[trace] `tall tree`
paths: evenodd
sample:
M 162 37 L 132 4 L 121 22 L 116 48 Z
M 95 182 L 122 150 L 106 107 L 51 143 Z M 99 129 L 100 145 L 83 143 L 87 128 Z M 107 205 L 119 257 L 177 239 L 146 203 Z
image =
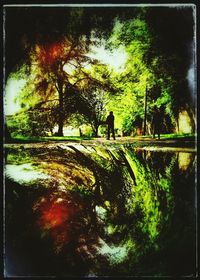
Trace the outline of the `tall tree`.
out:
M 115 47 L 124 43 L 128 57 L 125 71 L 123 74 L 122 81 L 124 84 L 124 91 L 132 91 L 133 95 L 137 96 L 137 100 L 144 104 L 146 89 L 147 88 L 146 104 L 147 114 L 143 111 L 141 118 L 146 119 L 150 122 L 154 106 L 166 108 L 162 120 L 166 131 L 173 128 L 178 121 L 178 114 L 183 108 L 187 108 L 188 112 L 191 116 L 191 119 L 195 119 L 190 112 L 193 111 L 190 95 L 188 91 L 187 80 L 187 74 L 190 64 L 189 58 L 190 54 L 187 45 L 192 40 L 193 28 L 193 19 L 192 8 L 184 8 L 179 10 L 175 8 L 149 8 L 142 9 L 136 18 L 124 21 L 118 21 L 115 26 L 111 40 L 111 45 Z M 185 36 L 181 26 L 186 26 L 186 32 Z M 173 18 L 171 23 L 168 19 L 170 14 Z M 174 47 L 174 42 L 177 42 L 176 47 Z M 172 29 L 172 22 L 174 27 L 176 28 Z M 179 20 L 177 25 L 175 22 Z M 137 106 L 137 102 L 133 106 Z M 132 111 L 134 115 L 134 107 Z
M 6 75 L 11 71 L 22 74 L 22 67 L 25 71 L 25 76 L 29 75 L 27 84 L 22 95 L 25 101 L 25 97 L 32 97 L 29 106 L 34 110 L 49 110 L 50 113 L 55 115 L 57 119 L 58 129 L 58 135 L 62 136 L 64 122 L 68 109 L 73 111 L 72 107 L 70 108 L 67 98 L 72 90 L 79 91 L 87 87 L 88 82 L 98 83 L 84 68 L 89 64 L 91 65 L 97 62 L 93 59 L 89 58 L 87 55 L 90 45 L 98 43 L 100 39 L 93 35 L 98 33 L 98 37 L 103 33 L 106 33 L 109 27 L 104 30 L 104 26 L 106 21 L 102 21 L 102 10 L 94 13 L 94 9 L 74 8 L 59 9 L 44 8 L 26 8 L 10 9 L 6 10 L 6 34 L 7 38 L 6 43 Z M 12 54 L 15 60 L 9 59 L 11 52 L 11 46 L 16 40 L 17 55 Z M 18 27 L 12 38 L 11 31 L 15 30 L 15 26 L 11 25 L 11 19 L 16 21 Z M 113 20 L 113 14 L 109 12 L 109 18 Z M 97 23 L 101 23 L 100 27 Z M 112 26 L 111 22 L 108 26 Z M 26 103 L 24 107 L 28 107 Z

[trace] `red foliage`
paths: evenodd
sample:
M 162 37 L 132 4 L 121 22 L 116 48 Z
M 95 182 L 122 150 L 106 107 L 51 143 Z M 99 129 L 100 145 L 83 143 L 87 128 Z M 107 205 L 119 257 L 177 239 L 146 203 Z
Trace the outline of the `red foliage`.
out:
M 51 65 L 55 63 L 63 54 L 64 50 L 63 48 L 63 44 L 61 43 L 54 43 L 52 44 L 39 47 L 39 51 L 38 56 L 41 63 L 45 65 Z

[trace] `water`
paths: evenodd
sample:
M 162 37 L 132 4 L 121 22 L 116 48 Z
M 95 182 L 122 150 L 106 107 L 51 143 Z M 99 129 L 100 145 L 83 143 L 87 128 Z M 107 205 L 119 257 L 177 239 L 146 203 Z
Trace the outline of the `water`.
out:
M 61 144 L 41 145 L 29 146 L 28 145 L 6 148 L 5 186 L 5 275 L 10 276 L 144 276 L 188 276 L 195 275 L 196 251 L 196 222 L 195 201 L 196 153 L 180 151 L 167 151 L 136 148 L 132 145 L 98 146 L 93 145 L 85 146 L 76 144 L 70 145 Z

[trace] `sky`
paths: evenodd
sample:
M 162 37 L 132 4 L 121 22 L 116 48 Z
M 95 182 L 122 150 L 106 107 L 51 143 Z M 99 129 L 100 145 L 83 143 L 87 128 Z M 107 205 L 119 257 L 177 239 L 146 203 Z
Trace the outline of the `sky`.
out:
M 114 68 L 116 70 L 120 72 L 121 71 L 123 71 L 123 67 L 127 57 L 125 51 L 122 46 L 121 48 L 115 50 L 114 52 L 110 52 L 108 49 L 107 51 L 103 45 L 99 47 L 97 47 L 93 46 L 92 50 L 93 54 L 92 52 L 89 57 L 98 59 Z
M 17 101 L 15 100 L 20 91 L 23 87 L 24 86 L 26 81 L 21 79 L 21 80 L 12 79 L 10 78 L 7 83 L 5 88 L 5 92 L 4 109 L 4 114 L 6 115 L 10 115 L 14 114 L 20 110 L 20 106 L 19 102 L 15 102 Z

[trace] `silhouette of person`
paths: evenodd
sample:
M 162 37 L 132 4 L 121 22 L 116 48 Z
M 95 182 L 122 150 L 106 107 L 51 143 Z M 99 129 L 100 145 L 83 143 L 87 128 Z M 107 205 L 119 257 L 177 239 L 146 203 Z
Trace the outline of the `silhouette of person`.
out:
M 153 115 L 152 121 L 153 131 L 153 138 L 157 137 L 156 136 L 156 134 L 158 135 L 158 139 L 160 139 L 161 122 L 161 111 L 160 109 L 156 107 L 154 110 Z
M 112 110 L 109 115 L 107 117 L 106 122 L 108 126 L 107 133 L 107 140 L 111 139 L 110 138 L 110 131 L 112 132 L 112 136 L 115 141 L 114 123 L 114 116 Z

